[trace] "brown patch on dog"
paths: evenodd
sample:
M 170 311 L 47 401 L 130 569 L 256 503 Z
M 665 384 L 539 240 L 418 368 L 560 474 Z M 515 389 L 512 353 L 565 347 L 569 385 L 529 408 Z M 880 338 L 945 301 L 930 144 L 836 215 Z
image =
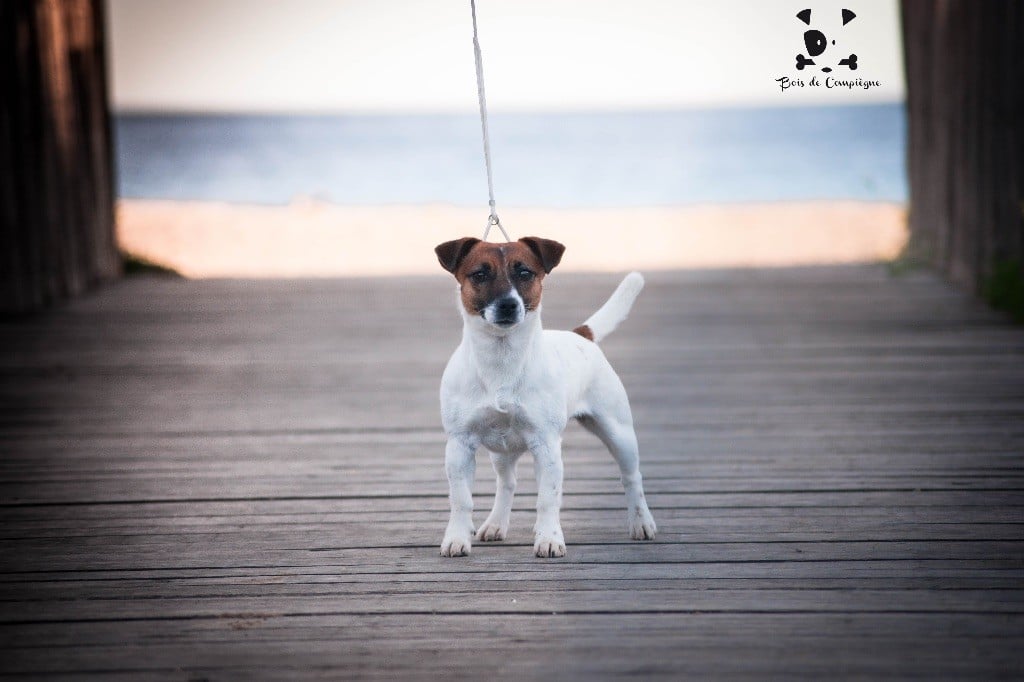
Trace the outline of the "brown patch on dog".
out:
M 525 237 L 518 240 L 533 251 L 539 259 L 545 273 L 549 273 L 560 261 L 565 249 L 563 245 L 556 241 L 533 237 Z
M 514 289 L 522 299 L 527 311 L 535 310 L 540 303 L 543 277 L 558 264 L 565 247 L 556 241 L 533 237 L 525 237 L 516 242 L 502 243 L 483 242 L 473 238 L 464 238 L 439 245 L 435 250 L 442 267 L 454 274 L 461 286 L 461 298 L 464 308 L 472 315 L 480 315 L 490 303 L 510 295 Z
M 573 329 L 572 331 L 590 341 L 594 341 L 594 337 L 593 333 L 591 329 L 588 325 L 582 325 Z
M 454 274 L 459 264 L 473 247 L 482 240 L 470 237 L 466 237 L 459 239 L 443 243 L 435 247 L 435 252 L 442 267 L 446 270 Z

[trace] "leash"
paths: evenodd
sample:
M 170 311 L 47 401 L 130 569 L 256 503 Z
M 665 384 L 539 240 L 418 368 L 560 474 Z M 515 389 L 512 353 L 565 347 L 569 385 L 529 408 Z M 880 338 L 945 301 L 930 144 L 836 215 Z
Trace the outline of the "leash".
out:
M 496 204 L 494 195 L 491 158 L 490 153 L 489 132 L 483 72 L 482 55 L 478 35 L 475 0 L 470 0 L 473 26 L 473 40 L 475 59 L 476 76 L 486 170 L 488 187 L 490 212 L 483 236 L 483 241 L 487 239 L 489 233 L 493 227 L 497 227 L 508 242 L 512 240 L 501 223 L 496 211 Z

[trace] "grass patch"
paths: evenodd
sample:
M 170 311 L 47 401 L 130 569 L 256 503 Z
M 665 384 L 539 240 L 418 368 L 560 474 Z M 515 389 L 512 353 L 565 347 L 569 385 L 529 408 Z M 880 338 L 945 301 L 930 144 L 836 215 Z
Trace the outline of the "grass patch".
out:
M 895 258 L 885 262 L 885 264 L 888 274 L 893 277 L 900 277 L 919 270 L 927 268 L 927 264 L 915 258 L 907 257 L 904 253 Z
M 928 259 L 921 251 L 921 249 L 912 247 L 912 243 L 908 242 L 896 257 L 891 260 L 884 262 L 889 275 L 893 277 L 899 277 L 917 271 L 931 268 Z
M 173 269 L 152 262 L 146 259 L 125 252 L 121 252 L 123 273 L 127 276 L 145 274 L 177 277 L 179 278 L 183 276 Z
M 1024 267 L 1019 261 L 1003 261 L 996 264 L 991 274 L 984 283 L 982 287 L 982 294 L 984 298 L 993 308 L 1008 312 L 1016 323 L 1024 323 Z

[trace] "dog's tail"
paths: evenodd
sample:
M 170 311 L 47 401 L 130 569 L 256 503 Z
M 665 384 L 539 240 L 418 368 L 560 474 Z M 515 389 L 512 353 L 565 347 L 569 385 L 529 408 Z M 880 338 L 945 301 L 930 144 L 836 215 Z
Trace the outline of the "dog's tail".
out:
M 582 325 L 572 331 L 595 342 L 599 342 L 614 330 L 623 321 L 627 318 L 628 314 L 644 285 L 644 278 L 639 272 L 631 272 L 622 281 L 607 301 Z

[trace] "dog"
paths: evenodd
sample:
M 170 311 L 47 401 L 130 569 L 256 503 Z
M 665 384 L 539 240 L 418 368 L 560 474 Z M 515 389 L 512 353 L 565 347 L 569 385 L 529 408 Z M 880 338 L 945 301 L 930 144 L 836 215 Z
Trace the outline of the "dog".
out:
M 434 249 L 442 267 L 457 278 L 464 335 L 444 370 L 440 390 L 442 422 L 447 437 L 445 468 L 449 484 L 451 515 L 439 552 L 445 557 L 469 556 L 473 538 L 485 542 L 506 539 L 516 482 L 515 469 L 518 458 L 527 450 L 533 454 L 537 485 L 536 519 L 533 550 L 536 557 L 563 557 L 567 553 L 559 516 L 562 498 L 563 468 L 560 439 L 569 419 L 575 418 L 606 445 L 618 464 L 627 499 L 629 535 L 636 540 L 654 540 L 657 529 L 645 499 L 630 406 L 624 386 L 597 344 L 625 319 L 644 283 L 640 273 L 629 273 L 599 311 L 573 331 L 541 329 L 541 297 L 544 279 L 559 263 L 566 247 L 555 241 L 531 236 L 500 245 L 468 237 L 443 243 Z M 488 451 L 498 479 L 493 508 L 481 527 L 473 529 L 471 488 L 475 472 L 475 454 L 480 447 Z

